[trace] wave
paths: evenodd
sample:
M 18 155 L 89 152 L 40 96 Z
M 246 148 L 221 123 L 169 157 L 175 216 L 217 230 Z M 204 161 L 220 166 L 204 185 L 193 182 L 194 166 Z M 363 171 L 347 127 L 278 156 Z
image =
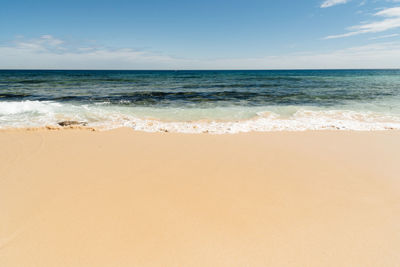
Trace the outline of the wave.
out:
M 118 92 L 111 92 L 107 94 L 97 95 L 92 92 L 78 93 L 73 91 L 68 94 L 36 94 L 32 92 L 23 91 L 19 92 L 6 92 L 0 93 L 0 100 L 5 101 L 45 101 L 66 102 L 86 104 L 91 104 L 101 102 L 109 102 L 113 104 L 118 104 L 122 103 L 134 106 L 151 106 L 155 107 L 160 106 L 185 106 L 223 103 L 244 106 L 289 105 L 294 105 L 333 106 L 350 102 L 375 101 L 381 99 L 397 98 L 393 92 L 388 92 L 383 90 L 371 92 L 347 92 L 344 90 L 332 90 L 328 92 L 304 92 L 300 90 L 281 91 L 277 90 L 255 90 L 250 91 L 246 90 L 216 90 L 204 89 L 195 91 L 176 90 L 166 91 L 154 91 L 156 90 L 126 92 L 122 91 Z
M 329 110 L 313 110 L 309 107 L 286 107 L 286 114 L 280 113 L 267 107 L 250 110 L 245 108 L 235 107 L 224 107 L 205 109 L 173 109 L 169 108 L 161 109 L 138 109 L 130 107 L 123 107 L 113 106 L 108 103 L 101 105 L 78 105 L 48 101 L 11 101 L 7 102 L 0 102 L 0 128 L 14 128 L 56 126 L 61 121 L 70 120 L 86 122 L 89 127 L 95 127 L 101 130 L 107 130 L 122 127 L 130 127 L 138 131 L 153 132 L 206 133 L 220 134 L 229 133 L 284 131 L 327 130 L 342 130 L 365 131 L 400 129 L 400 116 L 393 114 L 385 114 L 377 112 L 333 109 Z M 186 114 L 190 118 L 180 119 L 178 114 Z

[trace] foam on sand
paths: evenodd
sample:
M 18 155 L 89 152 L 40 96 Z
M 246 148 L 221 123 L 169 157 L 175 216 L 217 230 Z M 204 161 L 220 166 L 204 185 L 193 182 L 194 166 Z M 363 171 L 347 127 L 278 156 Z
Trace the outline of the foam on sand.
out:
M 273 107 L 224 107 L 204 109 L 154 108 L 142 108 L 119 106 L 111 106 L 106 103 L 99 105 L 70 104 L 47 101 L 27 101 L 9 102 L 0 102 L 0 128 L 19 128 L 57 126 L 60 121 L 75 121 L 84 122 L 87 126 L 105 130 L 123 127 L 130 127 L 138 131 L 153 132 L 165 131 L 183 133 L 212 133 L 216 134 L 250 132 L 289 131 L 322 130 L 345 130 L 364 131 L 387 130 L 400 129 L 400 115 L 379 112 L 341 109 L 317 109 L 310 107 L 286 107 L 283 111 Z

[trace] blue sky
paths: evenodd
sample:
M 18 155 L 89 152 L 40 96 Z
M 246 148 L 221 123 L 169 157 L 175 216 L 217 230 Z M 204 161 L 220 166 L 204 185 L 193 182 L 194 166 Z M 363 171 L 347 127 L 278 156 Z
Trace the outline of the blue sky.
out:
M 282 0 L 276 1 L 262 0 L 212 0 L 195 1 L 172 0 L 168 1 L 154 0 L 136 1 L 120 0 L 106 1 L 98 0 L 38 1 L 2 0 L 0 7 L 0 68 L 111 69 L 266 69 L 321 68 L 400 68 L 400 0 Z

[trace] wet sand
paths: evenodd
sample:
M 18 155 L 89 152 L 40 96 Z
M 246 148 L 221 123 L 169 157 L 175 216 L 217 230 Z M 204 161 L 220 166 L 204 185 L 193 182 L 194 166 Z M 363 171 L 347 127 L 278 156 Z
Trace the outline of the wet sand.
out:
M 59 131 L 39 130 L 35 131 L 11 130 L 0 132 L 0 266 L 14 267 L 146 266 L 400 266 L 400 131 L 374 132 L 281 132 L 227 135 L 152 133 L 139 133 L 126 128 L 104 132 L 73 129 Z

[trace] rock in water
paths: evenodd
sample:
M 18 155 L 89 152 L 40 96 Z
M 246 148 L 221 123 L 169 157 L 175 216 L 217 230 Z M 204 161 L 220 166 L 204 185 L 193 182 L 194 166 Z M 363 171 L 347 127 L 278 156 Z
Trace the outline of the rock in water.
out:
M 87 124 L 86 122 L 70 121 L 62 121 L 57 124 L 63 127 L 70 126 L 82 125 L 80 126 L 86 126 Z

